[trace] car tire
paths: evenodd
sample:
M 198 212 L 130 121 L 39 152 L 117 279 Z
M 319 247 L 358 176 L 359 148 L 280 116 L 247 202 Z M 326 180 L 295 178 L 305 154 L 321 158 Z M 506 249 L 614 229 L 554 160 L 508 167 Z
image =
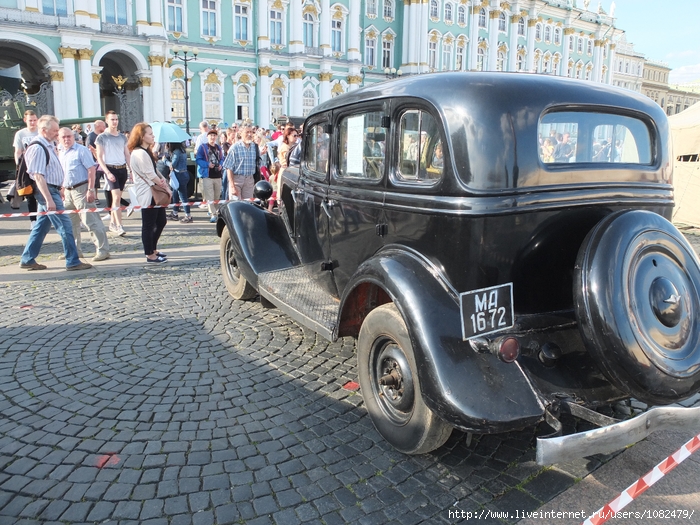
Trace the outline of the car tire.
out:
M 614 213 L 601 220 L 586 237 L 578 253 L 574 278 L 574 301 L 579 327 L 585 346 L 607 378 L 622 391 L 648 404 L 668 404 L 690 397 L 700 389 L 700 268 L 694 251 L 680 232 L 665 218 L 649 211 L 629 210 Z
M 253 299 L 258 294 L 255 289 L 240 273 L 234 253 L 233 246 L 228 228 L 224 227 L 221 237 L 220 248 L 220 259 L 224 283 L 230 295 L 237 300 L 246 300 Z
M 360 330 L 357 347 L 359 380 L 364 401 L 373 424 L 385 440 L 398 450 L 407 454 L 420 454 L 432 451 L 444 444 L 451 434 L 452 427 L 440 418 L 424 403 L 411 342 L 405 322 L 394 304 L 385 304 L 371 311 L 365 319 Z M 391 376 L 392 385 L 380 384 L 380 377 Z

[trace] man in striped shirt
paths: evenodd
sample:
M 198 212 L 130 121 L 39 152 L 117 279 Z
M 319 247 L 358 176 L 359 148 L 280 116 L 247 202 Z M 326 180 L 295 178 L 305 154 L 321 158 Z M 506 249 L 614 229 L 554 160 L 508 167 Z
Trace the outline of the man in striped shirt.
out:
M 25 154 L 28 173 L 38 191 L 34 191 L 38 204 L 38 211 L 62 211 L 64 207 L 60 192 L 63 183 L 64 175 L 60 162 L 55 151 L 54 143 L 59 131 L 59 122 L 56 117 L 49 115 L 43 115 L 38 122 L 39 135 L 36 140 L 37 144 L 32 144 L 27 147 Z M 45 237 L 53 224 L 61 238 L 66 260 L 66 270 L 83 270 L 92 268 L 91 264 L 80 262 L 70 219 L 64 214 L 57 215 L 40 215 L 37 220 L 32 230 L 20 260 L 20 267 L 29 270 L 45 270 L 46 266 L 35 261 L 38 256 Z
M 253 133 L 252 126 L 245 124 L 241 128 L 241 140 L 230 147 L 229 152 L 222 166 L 227 171 L 227 175 L 229 191 L 229 197 L 238 196 L 239 199 L 251 199 L 253 196 L 254 182 L 254 175 L 259 168 L 258 164 L 259 152 L 257 145 L 253 142 Z

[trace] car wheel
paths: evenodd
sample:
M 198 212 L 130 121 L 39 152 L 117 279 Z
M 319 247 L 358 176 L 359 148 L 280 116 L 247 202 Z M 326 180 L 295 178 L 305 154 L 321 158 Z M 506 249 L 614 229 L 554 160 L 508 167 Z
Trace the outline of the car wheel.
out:
M 580 330 L 586 347 L 608 379 L 618 388 L 642 401 L 652 404 L 668 404 L 691 396 L 700 389 L 700 270 L 695 253 L 681 233 L 665 218 L 648 211 L 633 210 L 614 213 L 600 221 L 587 236 L 579 251 L 575 268 L 574 291 L 576 313 Z
M 427 453 L 441 446 L 451 434 L 452 427 L 438 417 L 423 401 L 413 350 L 405 323 L 395 304 L 385 304 L 371 311 L 362 324 L 358 340 L 358 371 L 362 395 L 372 422 L 382 437 L 398 450 L 407 454 Z
M 224 227 L 221 238 L 220 247 L 220 260 L 224 282 L 229 293 L 234 299 L 241 300 L 248 300 L 254 298 L 257 294 L 255 288 L 247 282 L 247 281 L 240 273 L 235 256 L 228 228 Z

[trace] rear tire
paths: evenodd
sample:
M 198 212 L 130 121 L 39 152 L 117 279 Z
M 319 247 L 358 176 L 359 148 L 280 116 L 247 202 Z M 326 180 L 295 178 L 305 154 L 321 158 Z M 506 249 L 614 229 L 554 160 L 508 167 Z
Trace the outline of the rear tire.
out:
M 233 246 L 228 228 L 224 227 L 221 237 L 220 248 L 220 259 L 223 277 L 224 282 L 229 293 L 234 299 L 241 300 L 248 300 L 256 297 L 257 292 L 240 273 L 234 253 Z
M 407 454 L 418 454 L 427 453 L 440 447 L 450 436 L 453 428 L 440 418 L 424 403 L 413 350 L 406 325 L 400 313 L 394 304 L 385 304 L 371 311 L 362 324 L 358 340 L 358 366 L 359 380 L 364 401 L 373 424 L 385 440 L 398 450 Z

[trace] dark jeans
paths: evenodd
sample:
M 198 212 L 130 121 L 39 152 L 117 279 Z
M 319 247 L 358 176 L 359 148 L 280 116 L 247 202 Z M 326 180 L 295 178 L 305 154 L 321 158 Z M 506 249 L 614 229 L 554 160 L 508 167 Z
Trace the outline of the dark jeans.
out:
M 33 195 L 28 195 L 26 198 L 29 212 L 37 212 L 38 210 L 38 204 L 36 199 L 34 195 L 32 194 Z M 37 216 L 30 216 L 30 221 L 34 222 L 35 221 L 37 220 Z M 38 192 L 38 189 L 34 188 L 36 189 L 34 190 Z
M 179 213 L 180 206 L 177 205 L 181 203 L 188 203 L 188 192 L 189 174 L 187 171 L 181 172 L 174 172 L 179 184 L 178 190 L 173 191 L 171 202 L 175 205 L 173 209 L 173 213 Z M 184 207 L 185 215 L 190 216 L 190 208 L 189 204 L 185 204 Z
M 154 254 L 157 249 L 157 244 L 163 230 L 167 222 L 165 208 L 146 208 L 141 210 L 142 224 L 142 242 L 144 247 L 144 251 L 146 256 Z M 156 205 L 152 198 L 151 206 Z

